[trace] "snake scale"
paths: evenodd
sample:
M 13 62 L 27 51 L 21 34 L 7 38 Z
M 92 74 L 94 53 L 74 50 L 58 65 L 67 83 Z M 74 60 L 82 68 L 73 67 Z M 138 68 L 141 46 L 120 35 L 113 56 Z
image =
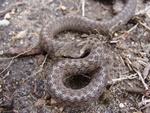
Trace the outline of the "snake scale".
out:
M 105 89 L 108 76 L 108 69 L 106 69 L 103 65 L 103 60 L 105 60 L 105 56 L 103 55 L 104 51 L 104 48 L 102 44 L 97 38 L 94 38 L 90 37 L 87 43 L 88 47 L 91 51 L 88 56 L 78 59 L 68 59 L 62 60 L 55 64 L 50 71 L 50 72 L 47 77 L 47 81 L 48 89 L 51 95 L 57 102 L 66 104 L 67 105 L 79 106 L 88 104 L 98 99 Z M 40 40 L 42 48 L 46 51 L 51 55 L 53 56 L 54 55 L 56 51 L 64 46 L 66 46 L 67 42 L 65 41 L 61 41 L 54 38 L 57 34 L 63 31 L 70 30 L 84 32 L 89 33 L 89 32 L 93 33 L 98 32 L 102 34 L 107 34 L 111 29 L 119 23 L 117 22 L 121 22 L 121 26 L 127 23 L 134 14 L 134 13 L 136 6 L 136 0 L 125 0 L 125 6 L 122 11 L 115 15 L 112 19 L 103 21 L 96 21 L 89 19 L 85 17 L 69 15 L 70 16 L 65 16 L 56 18 L 51 20 L 42 28 L 41 33 L 41 40 Z M 75 90 L 66 87 L 63 83 L 63 78 L 69 76 L 85 74 L 87 73 L 92 73 L 92 78 L 89 84 L 83 88 Z

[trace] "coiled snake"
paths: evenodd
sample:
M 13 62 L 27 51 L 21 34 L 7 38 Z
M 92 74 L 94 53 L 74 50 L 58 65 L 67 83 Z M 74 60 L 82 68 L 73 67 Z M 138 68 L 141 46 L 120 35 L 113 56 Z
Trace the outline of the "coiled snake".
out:
M 86 47 L 91 50 L 91 51 L 88 56 L 85 57 L 80 59 L 67 59 L 60 61 L 53 66 L 50 72 L 47 77 L 47 82 L 49 91 L 51 95 L 57 102 L 64 103 L 68 105 L 73 105 L 78 106 L 88 104 L 98 99 L 99 97 L 103 92 L 106 85 L 107 79 L 107 72 L 108 70 L 104 67 L 103 66 L 103 60 L 105 60 L 105 56 L 103 54 L 104 49 L 102 44 L 98 39 L 94 38 L 90 38 L 87 42 L 88 47 L 87 45 Z M 114 28 L 114 26 L 118 25 L 119 21 L 122 25 L 126 24 L 133 15 L 136 7 L 136 0 L 125 0 L 126 4 L 123 10 L 111 19 L 106 21 L 96 21 L 89 19 L 85 17 L 77 16 L 67 16 L 59 17 L 50 21 L 42 28 L 41 33 L 41 45 L 45 51 L 46 51 L 53 56 L 54 55 L 56 51 L 65 46 L 68 44 L 67 42 L 58 40 L 53 37 L 60 32 L 67 30 L 71 30 L 84 32 L 88 32 L 95 33 L 95 30 L 99 32 L 100 33 L 105 34 L 107 33 Z M 93 75 L 92 79 L 88 85 L 83 88 L 76 90 L 71 89 L 64 86 L 62 79 L 67 76 L 79 75 L 81 74 L 90 73 L 91 71 Z

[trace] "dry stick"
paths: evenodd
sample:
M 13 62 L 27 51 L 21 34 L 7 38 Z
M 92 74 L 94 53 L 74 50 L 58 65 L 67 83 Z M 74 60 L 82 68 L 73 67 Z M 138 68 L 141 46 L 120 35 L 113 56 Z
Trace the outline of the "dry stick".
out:
M 144 79 L 146 79 L 147 78 L 150 71 L 150 63 L 147 63 L 147 64 L 144 69 L 143 72 Z
M 126 75 L 125 77 L 125 75 L 122 77 L 115 79 L 113 79 L 107 83 L 109 84 L 113 84 L 117 82 L 118 82 L 129 79 L 133 79 L 137 78 L 137 74 L 133 74 L 129 76 Z
M 149 31 L 150 31 L 150 27 L 146 26 L 145 24 L 138 20 L 138 21 L 140 24 L 141 25 L 147 29 Z
M 16 58 L 29 52 L 33 49 L 37 47 L 38 44 L 39 46 L 40 37 L 39 39 L 40 35 L 36 33 L 32 33 L 30 34 L 37 35 L 37 42 L 31 47 L 26 51 L 23 52 L 13 57 L 7 58 L 0 58 L 0 60 L 6 60 Z
M 6 71 L 12 64 L 14 59 L 30 51 L 35 47 L 32 48 L 28 51 L 26 51 L 15 56 L 10 58 L 0 58 L 0 60 L 6 60 L 11 59 L 11 60 L 8 66 L 1 72 L 0 71 L 0 75 Z
M 26 81 L 28 79 L 35 76 L 36 74 L 40 73 L 43 69 L 43 67 L 47 59 L 48 55 L 49 54 L 46 55 L 44 60 L 40 66 L 40 69 L 36 72 L 32 74 L 32 75 L 27 77 L 26 79 L 22 81 L 22 83 Z
M 0 71 L 0 75 L 3 73 L 12 65 L 14 58 L 12 58 L 12 59 L 7 67 L 1 72 Z
M 135 17 L 136 16 L 147 14 L 148 15 L 146 16 L 150 16 L 148 13 L 150 9 L 150 3 L 149 5 L 148 3 L 149 6 L 146 6 L 145 9 L 139 11 L 135 13 Z M 138 20 L 137 20 L 139 23 L 141 25 L 146 28 L 146 29 L 150 31 L 150 27 L 146 26 L 145 24 Z M 150 17 L 148 17 L 148 18 L 149 18 Z
M 3 16 L 13 8 L 17 7 L 21 5 L 25 5 L 27 3 L 23 2 L 19 2 L 11 5 L 6 9 L 2 11 L 0 11 L 0 16 Z
M 141 94 L 144 93 L 142 94 L 146 93 L 146 90 L 142 88 L 138 87 L 128 87 L 124 90 L 128 91 L 126 92 L 137 93 Z
M 137 28 L 138 24 L 138 23 L 135 25 L 123 34 L 118 37 L 112 39 L 114 39 L 114 40 L 118 39 L 123 38 L 125 34 L 129 34 L 130 33 Z M 111 44 L 111 41 L 110 42 Z
M 150 6 L 146 6 L 145 9 L 139 11 L 135 13 L 135 16 L 139 15 L 143 15 L 144 14 L 149 10 L 150 10 Z M 150 5 L 149 3 L 148 5 Z
M 130 71 L 134 70 L 133 69 L 131 65 L 132 65 L 132 62 L 128 59 L 130 58 L 126 58 L 126 63 Z
M 148 86 L 145 82 L 143 77 L 142 76 L 141 72 L 139 71 L 133 67 L 132 68 L 138 75 L 146 90 L 148 90 Z M 132 65 L 132 63 L 129 64 Z M 131 61 L 130 60 L 130 62 L 131 62 Z
M 62 2 L 63 1 L 59 0 L 59 6 L 55 9 L 55 13 L 62 5 Z
M 79 11 L 80 13 L 81 2 L 79 5 L 75 2 L 73 2 L 76 6 L 77 7 L 77 11 L 75 11 L 75 13 L 76 15 Z
M 141 107 L 143 105 L 150 104 L 150 99 L 145 99 L 143 95 L 142 100 L 138 105 Z
M 117 38 L 117 39 L 122 38 L 125 34 L 129 33 L 135 29 L 137 28 L 138 24 L 138 23 L 147 29 L 148 30 L 150 31 L 150 27 L 147 26 L 140 21 L 139 22 L 139 19 L 137 24 L 127 31 L 122 35 L 118 37 Z M 141 10 L 135 13 L 135 16 L 142 15 L 147 11 L 150 9 L 150 6 L 147 7 L 143 10 Z M 110 41 L 110 43 L 112 42 L 114 41 Z M 115 38 L 114 37 L 114 39 L 115 39 Z M 116 42 L 117 44 L 117 41 Z
M 44 60 L 40 66 L 40 70 L 35 73 L 29 77 L 28 77 L 24 80 L 21 82 L 19 83 L 22 83 L 28 79 L 29 78 L 36 75 L 37 73 L 41 72 L 46 61 L 48 56 L 48 54 L 46 55 Z M 15 94 L 18 90 L 18 89 L 11 95 L 14 96 Z M 31 96 L 32 96 L 32 95 L 31 94 Z
M 6 71 L 12 64 L 14 59 L 26 53 L 31 51 L 31 50 L 37 46 L 37 42 L 35 45 L 28 50 L 13 57 L 7 58 L 0 58 L 0 60 L 6 60 L 11 59 L 11 60 L 8 66 L 1 72 L 0 71 L 0 75 Z M 38 37 L 38 39 L 39 39 L 39 38 Z
M 30 49 L 24 52 L 17 55 L 13 57 L 7 58 L 0 58 L 0 60 L 3 60 L 14 59 L 20 56 L 26 54 L 24 53 L 30 52 L 33 48 L 37 47 L 35 46 Z
M 85 16 L 85 0 L 82 0 L 82 16 Z
M 150 102 L 149 104 L 144 105 L 144 107 L 139 108 L 142 110 L 146 108 L 150 109 L 149 108 L 150 106 Z M 150 112 L 145 112 L 148 113 Z
M 146 79 L 150 71 L 150 63 L 148 62 L 147 64 L 146 62 L 141 60 L 137 60 L 140 64 L 144 66 L 144 69 L 142 74 L 144 77 L 144 79 Z
M 148 89 L 148 85 L 145 83 L 144 78 L 143 78 L 141 73 L 137 70 L 136 70 L 132 64 L 132 63 L 127 57 L 126 59 L 127 61 L 126 62 L 129 68 L 129 69 L 133 69 L 138 75 L 144 86 L 147 91 Z M 131 65 L 131 66 L 130 67 L 130 65 Z
M 148 85 L 145 83 L 144 78 L 143 78 L 141 73 L 134 68 L 133 69 L 139 76 L 139 77 L 143 84 L 146 90 L 148 90 Z

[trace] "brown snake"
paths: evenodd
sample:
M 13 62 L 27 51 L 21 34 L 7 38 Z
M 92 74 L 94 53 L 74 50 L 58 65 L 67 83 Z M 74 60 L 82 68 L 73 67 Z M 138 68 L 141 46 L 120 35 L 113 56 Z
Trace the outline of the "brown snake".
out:
M 78 59 L 67 59 L 60 61 L 54 65 L 50 71 L 50 72 L 47 77 L 48 88 L 51 95 L 57 102 L 64 103 L 68 105 L 73 105 L 78 106 L 88 104 L 98 99 L 99 97 L 103 92 L 105 88 L 107 80 L 108 69 L 106 69 L 103 65 L 103 60 L 105 60 L 105 56 L 103 54 L 104 49 L 102 44 L 98 39 L 94 38 L 90 38 L 87 42 L 87 49 L 90 49 L 91 51 L 88 56 Z M 64 46 L 66 46 L 68 43 L 64 41 L 57 40 L 57 39 L 53 37 L 60 32 L 67 30 L 71 30 L 84 32 L 88 33 L 89 32 L 94 33 L 98 31 L 100 33 L 105 34 L 107 33 L 120 23 L 122 25 L 126 24 L 133 15 L 136 7 L 136 0 L 125 0 L 126 4 L 123 10 L 111 19 L 106 21 L 96 21 L 89 19 L 85 17 L 77 16 L 67 16 L 59 17 L 50 21 L 42 28 L 41 33 L 41 45 L 45 51 L 46 51 L 53 56 L 57 50 L 58 50 Z M 90 73 L 93 75 L 91 80 L 89 84 L 83 88 L 75 90 L 65 87 L 62 79 L 67 76 L 86 74 L 86 73 Z

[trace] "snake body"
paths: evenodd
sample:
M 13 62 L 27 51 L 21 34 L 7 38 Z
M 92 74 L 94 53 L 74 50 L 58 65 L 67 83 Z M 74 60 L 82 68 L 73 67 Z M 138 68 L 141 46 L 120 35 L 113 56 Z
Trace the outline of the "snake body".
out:
M 102 44 L 98 39 L 94 38 L 90 38 L 90 39 L 87 44 L 89 49 L 91 50 L 90 54 L 84 58 L 78 59 L 69 59 L 63 60 L 55 64 L 52 68 L 50 72 L 47 77 L 47 82 L 49 91 L 52 97 L 58 102 L 62 103 L 62 102 L 68 105 L 73 105 L 78 106 L 88 104 L 98 99 L 101 94 L 102 94 L 106 85 L 108 73 L 108 69 L 106 69 L 103 65 L 103 60 L 105 60 L 105 56 L 103 55 L 104 51 L 103 45 Z M 52 55 L 60 48 L 66 45 L 67 43 L 68 42 L 58 40 L 54 38 L 55 35 L 63 31 L 67 30 L 71 30 L 85 32 L 89 32 L 93 33 L 98 32 L 104 34 L 106 34 L 112 29 L 120 22 L 122 26 L 123 25 L 126 24 L 133 15 L 136 7 L 136 0 L 125 0 L 126 4 L 123 10 L 111 19 L 110 20 L 102 21 L 96 21 L 89 19 L 85 17 L 77 16 L 67 16 L 59 17 L 50 21 L 42 28 L 41 33 L 41 45 L 45 51 Z M 71 76 L 76 75 L 85 74 L 90 72 L 93 76 L 89 84 L 83 88 L 76 90 L 71 89 L 64 86 L 62 79 L 67 76 Z

